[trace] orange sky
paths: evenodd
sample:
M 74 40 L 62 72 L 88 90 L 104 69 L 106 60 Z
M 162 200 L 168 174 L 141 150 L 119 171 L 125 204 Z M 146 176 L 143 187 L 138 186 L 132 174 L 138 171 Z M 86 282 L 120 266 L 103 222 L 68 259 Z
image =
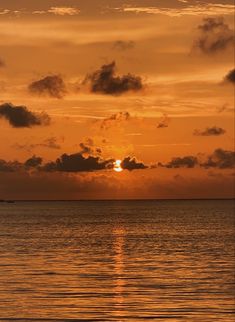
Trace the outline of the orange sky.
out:
M 121 0 L 83 1 L 43 0 L 37 3 L 27 0 L 0 0 L 0 128 L 1 134 L 0 157 L 0 199 L 58 199 L 167 198 L 225 198 L 234 196 L 234 32 L 233 1 L 225 0 L 196 1 L 192 0 Z M 113 171 L 111 159 L 122 159 L 124 169 L 121 173 Z M 39 163 L 28 166 L 25 161 L 35 155 L 43 159 Z M 17 114 L 18 106 L 27 108 L 26 115 Z M 68 164 L 61 159 L 56 164 L 56 159 L 64 154 L 68 155 Z M 48 115 L 50 122 L 41 116 L 41 112 Z M 88 166 L 89 158 L 97 164 Z

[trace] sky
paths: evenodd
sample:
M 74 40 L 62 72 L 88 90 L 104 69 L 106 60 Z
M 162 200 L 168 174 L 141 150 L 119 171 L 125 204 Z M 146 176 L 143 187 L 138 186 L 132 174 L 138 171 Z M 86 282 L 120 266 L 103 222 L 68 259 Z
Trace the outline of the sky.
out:
M 234 148 L 234 87 L 235 81 L 234 58 L 234 2 L 229 0 L 210 0 L 206 1 L 184 0 L 43 0 L 39 1 L 21 0 L 0 0 L 0 131 L 1 135 L 0 156 L 0 199 L 64 199 L 142 199 L 233 198 L 235 193 L 234 178 L 235 155 Z

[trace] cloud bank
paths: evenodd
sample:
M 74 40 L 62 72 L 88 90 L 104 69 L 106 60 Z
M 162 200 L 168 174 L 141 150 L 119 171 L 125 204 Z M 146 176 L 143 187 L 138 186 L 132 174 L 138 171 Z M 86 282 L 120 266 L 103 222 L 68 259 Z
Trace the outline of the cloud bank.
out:
M 203 168 L 207 169 L 210 168 L 227 169 L 231 169 L 235 167 L 235 152 L 218 148 L 211 154 L 202 159 L 198 156 L 193 156 L 177 157 L 173 158 L 170 162 L 165 164 L 159 163 L 158 164 L 159 167 L 172 168 L 193 168 L 197 166 Z

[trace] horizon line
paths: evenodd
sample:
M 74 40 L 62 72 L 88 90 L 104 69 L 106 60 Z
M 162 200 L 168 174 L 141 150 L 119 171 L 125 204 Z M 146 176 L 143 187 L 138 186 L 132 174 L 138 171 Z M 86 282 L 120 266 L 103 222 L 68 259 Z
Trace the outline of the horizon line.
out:
M 107 199 L 0 199 L 0 203 L 9 202 L 7 201 L 22 202 L 73 202 L 102 201 L 194 201 L 219 200 L 235 200 L 235 197 L 230 197 L 226 198 L 158 198 L 132 198 L 122 199 L 124 198 L 116 199 L 111 199 L 113 198 Z

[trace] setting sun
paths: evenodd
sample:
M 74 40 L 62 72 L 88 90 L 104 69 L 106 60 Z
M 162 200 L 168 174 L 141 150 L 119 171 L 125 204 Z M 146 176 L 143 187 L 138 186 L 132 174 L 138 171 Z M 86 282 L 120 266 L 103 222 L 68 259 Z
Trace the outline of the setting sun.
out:
M 113 167 L 114 171 L 118 172 L 122 172 L 123 170 L 122 166 L 121 168 L 121 162 L 123 161 L 119 160 L 116 160 L 114 163 L 114 169 Z

